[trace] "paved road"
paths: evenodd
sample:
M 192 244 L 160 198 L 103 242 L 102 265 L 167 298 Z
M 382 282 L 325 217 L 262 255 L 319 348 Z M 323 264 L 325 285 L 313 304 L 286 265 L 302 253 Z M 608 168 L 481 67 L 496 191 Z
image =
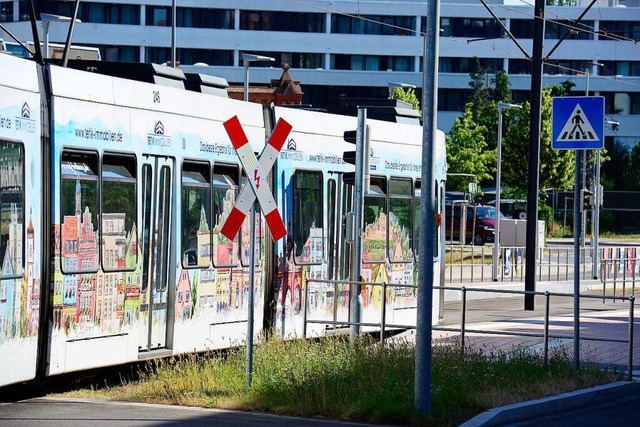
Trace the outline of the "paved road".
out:
M 508 424 L 511 427 L 601 427 L 609 426 L 622 427 L 637 427 L 640 423 L 640 396 L 636 395 L 625 399 L 620 399 L 613 402 L 609 402 L 598 405 L 585 407 L 550 416 L 533 419 L 527 421 Z
M 270 414 L 159 405 L 111 402 L 98 402 L 82 400 L 43 398 L 39 398 L 12 403 L 0 404 L 0 426 L 23 427 L 90 427 L 159 426 L 168 427 L 177 426 L 206 427 L 291 426 L 329 427 L 331 426 L 356 427 L 369 425 L 320 419 L 279 416 Z
M 339 426 L 358 426 L 364 424 L 344 423 L 334 420 L 308 419 L 242 412 L 143 404 L 133 404 L 39 398 L 0 405 L 0 426 L 33 426 L 72 427 L 89 425 L 93 427 L 122 426 L 177 426 L 181 425 L 198 426 L 270 426 L 274 425 Z M 489 299 L 470 299 L 467 303 L 467 324 L 474 329 L 501 331 L 541 332 L 545 301 L 543 296 L 536 298 L 535 311 L 523 311 L 523 296 Z M 600 336 L 625 338 L 628 330 L 628 302 L 604 302 L 600 299 L 586 299 L 581 305 L 581 338 Z M 530 420 L 520 426 L 548 425 L 559 426 L 589 426 L 614 425 L 618 427 L 637 424 L 625 424 L 630 406 L 640 410 L 640 396 L 635 396 L 633 401 L 616 401 L 602 407 L 590 408 L 589 415 L 584 415 L 584 411 L 575 411 L 542 419 Z M 586 342 L 581 346 L 582 354 L 591 361 L 625 367 L 628 355 L 626 344 Z M 508 337 L 483 333 L 468 333 L 467 343 L 508 350 L 519 344 L 538 352 L 542 347 L 542 339 L 529 337 Z M 573 331 L 573 298 L 552 298 L 550 309 L 552 333 L 571 335 Z M 450 301 L 445 303 L 444 324 L 452 328 L 459 327 L 461 302 Z M 635 325 L 634 366 L 640 365 L 640 325 Z M 569 356 L 573 347 L 571 338 L 552 342 L 552 348 L 567 348 Z M 434 332 L 434 339 L 455 337 L 459 332 Z M 640 420 L 640 414 L 630 411 L 632 420 Z M 404 335 L 411 338 L 411 332 Z

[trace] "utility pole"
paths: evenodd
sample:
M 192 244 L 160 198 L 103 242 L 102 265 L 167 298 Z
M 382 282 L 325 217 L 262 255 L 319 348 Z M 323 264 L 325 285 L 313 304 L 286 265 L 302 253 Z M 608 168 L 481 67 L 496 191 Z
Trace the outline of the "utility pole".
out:
M 436 112 L 437 102 L 439 42 L 440 0 L 428 1 L 426 33 L 424 39 L 423 62 L 423 81 L 422 112 L 423 124 L 421 192 L 420 207 L 420 229 L 418 269 L 419 285 L 417 300 L 416 349 L 414 399 L 415 410 L 422 415 L 431 412 L 432 324 L 434 267 L 433 258 L 434 254 L 435 224 L 434 210 L 435 206 L 434 183 L 434 168 L 435 134 L 437 130 Z
M 534 10 L 534 29 L 533 50 L 531 59 L 532 63 L 530 129 L 528 172 L 527 214 L 526 233 L 525 274 L 525 291 L 532 292 L 536 290 L 536 247 L 538 206 L 540 139 L 542 91 L 542 75 L 543 59 L 542 55 L 544 35 L 545 0 L 536 0 Z M 525 294 L 524 310 L 534 310 L 534 294 Z

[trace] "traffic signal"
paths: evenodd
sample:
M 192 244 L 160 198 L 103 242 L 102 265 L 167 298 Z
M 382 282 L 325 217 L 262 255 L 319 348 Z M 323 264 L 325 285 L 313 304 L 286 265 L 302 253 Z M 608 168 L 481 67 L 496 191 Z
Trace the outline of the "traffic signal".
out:
M 356 151 L 354 150 L 352 151 L 345 151 L 343 155 L 343 161 L 352 165 L 356 166 Z M 347 142 L 356 145 L 357 131 L 355 130 L 349 130 L 344 132 L 344 140 Z M 348 184 L 354 185 L 355 181 L 355 171 L 353 172 L 348 172 L 343 175 L 343 181 Z
M 367 193 L 369 188 L 370 140 L 370 130 L 369 126 L 365 126 L 365 135 L 362 136 L 358 135 L 357 130 L 349 130 L 344 132 L 343 137 L 345 141 L 355 145 L 356 150 L 350 151 L 345 151 L 343 154 L 343 162 L 354 165 L 356 170 L 362 170 L 364 177 L 364 192 Z M 343 181 L 348 184 L 355 185 L 355 181 L 356 171 L 352 172 L 343 173 Z M 358 164 L 357 151 L 360 143 L 363 151 L 363 165 Z
M 581 192 L 581 199 L 582 205 L 584 210 L 589 209 L 594 206 L 594 195 L 592 190 L 590 189 L 582 189 Z

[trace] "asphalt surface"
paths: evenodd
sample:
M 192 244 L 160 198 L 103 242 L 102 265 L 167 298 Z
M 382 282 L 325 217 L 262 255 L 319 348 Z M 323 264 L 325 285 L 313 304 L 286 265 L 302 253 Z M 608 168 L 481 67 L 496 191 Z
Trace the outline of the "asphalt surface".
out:
M 146 404 L 51 398 L 38 398 L 12 403 L 0 404 L 0 426 L 23 427 L 78 427 L 161 426 L 166 427 L 187 425 L 192 427 L 207 426 L 233 427 L 266 426 L 303 426 L 318 427 L 341 426 L 366 426 L 368 425 L 315 418 L 300 418 L 261 413 Z
M 300 418 L 261 413 L 143 404 L 50 398 L 38 398 L 0 404 L 0 426 L 47 426 L 58 427 L 93 426 L 259 426 L 284 425 L 299 426 L 362 426 L 367 425 L 317 418 Z M 640 425 L 640 384 L 632 381 L 552 397 L 489 410 L 466 422 L 464 427 L 515 426 L 578 426 L 582 427 L 614 425 L 620 427 Z M 537 333 L 542 330 L 545 307 L 545 296 L 537 297 L 534 311 L 525 311 L 523 296 L 506 295 L 501 298 L 469 298 L 466 307 L 466 326 L 475 331 L 466 334 L 466 344 L 508 350 L 518 345 L 540 353 L 542 338 L 495 335 L 486 332 L 516 332 Z M 614 366 L 622 370 L 626 369 L 628 358 L 628 344 L 620 342 L 596 342 L 598 337 L 626 339 L 628 334 L 629 301 L 605 301 L 598 299 L 583 299 L 580 305 L 581 339 L 587 339 L 581 346 L 581 358 L 606 366 Z M 573 346 L 573 298 L 552 297 L 550 301 L 550 335 L 561 335 L 565 338 L 550 341 L 551 349 L 561 350 L 571 358 Z M 433 331 L 434 341 L 459 336 L 462 302 L 453 300 L 445 302 L 444 325 L 449 331 Z M 635 321 L 633 354 L 634 370 L 640 368 L 640 325 Z M 470 289 L 497 286 L 506 290 L 510 286 L 484 283 L 466 285 Z M 573 283 L 559 284 L 555 292 L 570 292 Z M 408 331 L 401 337 L 409 340 L 416 336 Z M 634 371 L 634 379 L 640 376 Z M 636 310 L 636 320 L 640 313 Z

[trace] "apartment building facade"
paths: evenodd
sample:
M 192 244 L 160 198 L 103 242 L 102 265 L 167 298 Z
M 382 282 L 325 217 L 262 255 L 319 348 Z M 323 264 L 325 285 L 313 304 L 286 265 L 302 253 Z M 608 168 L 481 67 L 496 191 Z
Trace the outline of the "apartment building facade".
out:
M 243 85 L 244 77 L 241 55 L 245 52 L 273 57 L 275 63 L 251 63 L 250 85 L 267 85 L 282 74 L 281 64 L 289 63 L 291 75 L 301 82 L 304 103 L 331 110 L 350 98 L 385 97 L 391 82 L 415 85 L 420 94 L 427 0 L 176 0 L 176 58 L 184 69 L 224 77 L 233 85 Z M 602 0 L 595 4 L 577 24 L 576 19 L 587 8 L 589 1 L 576 0 L 573 6 L 546 6 L 545 54 L 568 32 L 568 36 L 545 62 L 543 84 L 547 86 L 573 80 L 575 95 L 584 95 L 588 86 L 589 94 L 605 96 L 605 119 L 621 123 L 616 129 L 606 125 L 605 134 L 631 146 L 640 140 L 640 1 Z M 526 52 L 531 53 L 533 34 L 533 6 L 524 0 L 498 0 L 488 4 L 491 14 L 479 0 L 441 0 L 439 60 L 438 126 L 447 132 L 461 111 L 469 93 L 470 72 L 475 70 L 477 60 L 488 70 L 487 79 L 498 69 L 508 72 L 514 102 L 528 100 L 531 80 L 530 62 L 491 15 L 498 17 Z M 73 37 L 75 44 L 99 47 L 104 60 L 164 63 L 171 60 L 173 4 L 172 0 L 120 0 L 116 3 L 93 0 L 82 0 Z M 0 1 L 0 22 L 23 40 L 31 40 L 26 1 Z M 41 11 L 64 16 L 73 15 L 74 1 L 40 1 Z M 53 22 L 49 24 L 49 40 L 53 43 L 64 43 L 69 23 Z

